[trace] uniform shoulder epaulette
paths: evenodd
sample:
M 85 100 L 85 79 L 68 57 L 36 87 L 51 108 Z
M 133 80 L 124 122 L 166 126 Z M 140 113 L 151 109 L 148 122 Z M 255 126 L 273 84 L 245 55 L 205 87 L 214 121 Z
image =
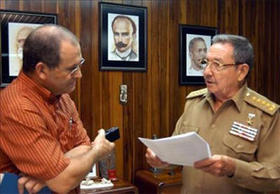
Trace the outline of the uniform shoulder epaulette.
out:
M 278 110 L 280 106 L 277 104 L 271 101 L 265 97 L 251 90 L 249 90 L 246 94 L 244 100 L 250 104 L 260 109 L 270 115 L 274 115 L 277 110 Z
M 186 99 L 188 99 L 196 97 L 201 96 L 207 93 L 208 92 L 207 88 L 202 89 L 191 92 L 189 95 L 187 95 Z

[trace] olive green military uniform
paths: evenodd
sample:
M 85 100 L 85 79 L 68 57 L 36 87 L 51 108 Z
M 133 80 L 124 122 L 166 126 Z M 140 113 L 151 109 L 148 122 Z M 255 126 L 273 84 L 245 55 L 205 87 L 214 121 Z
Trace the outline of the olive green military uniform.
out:
M 217 112 L 214 112 L 214 108 L 213 96 L 205 89 L 199 90 L 191 93 L 187 96 L 187 100 L 184 112 L 178 121 L 173 135 L 176 135 L 192 131 L 196 131 L 201 136 L 209 143 L 212 155 L 216 154 L 229 156 L 235 158 L 236 170 L 233 177 L 217 177 L 191 167 L 184 166 L 183 171 L 183 184 L 182 193 L 189 193 L 193 194 L 206 193 L 217 194 L 264 193 L 264 191 L 280 190 L 280 122 L 279 105 L 275 104 L 259 94 L 251 90 L 245 84 L 232 99 L 223 104 Z

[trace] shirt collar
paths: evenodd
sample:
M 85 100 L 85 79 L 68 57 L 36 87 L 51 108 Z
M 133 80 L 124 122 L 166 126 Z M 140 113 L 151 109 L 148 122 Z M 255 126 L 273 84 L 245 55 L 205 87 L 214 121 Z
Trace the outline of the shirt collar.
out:
M 56 96 L 52 94 L 49 90 L 42 86 L 38 83 L 33 80 L 29 77 L 23 72 L 20 72 L 18 79 L 22 81 L 26 87 L 30 89 L 39 95 L 46 101 L 51 104 L 53 104 L 58 101 L 58 100 L 60 96 Z
M 204 94 L 204 96 L 207 102 L 209 103 L 213 110 L 214 110 L 214 98 L 213 94 L 209 92 L 209 89 L 208 92 Z
M 132 50 L 131 47 L 126 50 L 127 51 L 121 52 L 117 49 L 116 48 L 116 53 L 120 58 L 124 59 L 128 57 Z
M 235 105 L 239 112 L 241 112 L 242 108 L 244 104 L 243 103 L 245 95 L 249 92 L 248 91 L 247 83 L 245 83 L 233 97 L 229 101 L 231 100 Z M 213 109 L 214 105 L 214 98 L 213 94 L 208 91 L 206 94 L 204 94 L 205 97 L 208 102 Z
M 244 104 L 243 102 L 244 100 L 245 95 L 249 92 L 248 91 L 247 83 L 245 83 L 239 90 L 236 95 L 232 98 L 232 100 L 235 104 L 239 112 L 241 112 L 242 108 Z

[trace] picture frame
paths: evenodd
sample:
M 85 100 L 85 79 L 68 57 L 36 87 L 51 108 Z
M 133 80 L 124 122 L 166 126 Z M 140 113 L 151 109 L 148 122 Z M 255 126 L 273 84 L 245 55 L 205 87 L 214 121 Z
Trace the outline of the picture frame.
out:
M 147 71 L 147 8 L 138 6 L 131 6 L 118 4 L 99 2 L 99 10 L 100 34 L 99 43 L 100 47 L 99 68 L 101 70 L 132 71 Z
M 36 12 L 27 12 L 11 10 L 0 10 L 0 20 L 1 24 L 0 27 L 1 37 L 0 35 L 1 41 L 0 47 L 1 52 L 0 63 L 0 80 L 1 84 L 0 87 L 4 87 L 11 83 L 13 79 L 15 79 L 18 75 L 22 66 L 22 49 L 24 41 L 31 31 L 40 26 L 44 24 L 57 24 L 57 14 L 42 13 Z
M 180 24 L 179 27 L 180 47 L 179 49 L 180 53 L 179 76 L 179 85 L 204 85 L 203 71 L 204 67 L 201 62 L 206 56 L 207 51 L 211 45 L 211 41 L 214 35 L 217 34 L 217 29 L 213 27 L 201 26 L 188 25 Z

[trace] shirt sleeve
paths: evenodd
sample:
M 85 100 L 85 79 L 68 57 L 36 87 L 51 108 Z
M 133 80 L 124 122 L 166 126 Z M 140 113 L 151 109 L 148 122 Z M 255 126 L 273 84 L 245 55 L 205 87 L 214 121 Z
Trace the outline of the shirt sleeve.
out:
M 64 154 L 61 150 L 59 143 L 48 131 L 44 122 L 43 117 L 36 107 L 32 106 L 32 102 L 26 100 L 20 104 L 15 104 L 6 112 L 2 121 L 1 137 L 0 138 L 1 148 L 3 151 L 17 168 L 23 173 L 36 178 L 39 178 L 45 181 L 55 177 L 63 171 L 69 164 L 70 160 L 64 157 Z
M 279 111 L 275 114 L 273 119 L 264 119 L 264 124 L 268 125 L 267 129 L 263 128 L 261 137 L 256 155 L 257 161 L 250 162 L 234 159 L 236 166 L 236 170 L 234 175 L 231 179 L 234 183 L 238 185 L 252 190 L 261 192 L 266 191 L 273 191 L 280 190 L 280 154 L 279 150 L 280 134 L 280 118 Z

